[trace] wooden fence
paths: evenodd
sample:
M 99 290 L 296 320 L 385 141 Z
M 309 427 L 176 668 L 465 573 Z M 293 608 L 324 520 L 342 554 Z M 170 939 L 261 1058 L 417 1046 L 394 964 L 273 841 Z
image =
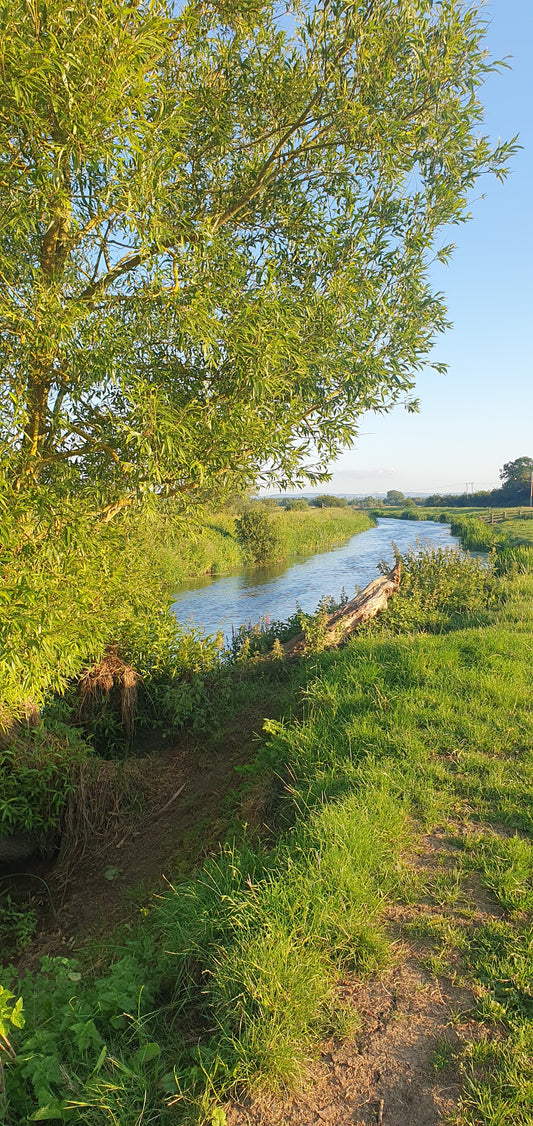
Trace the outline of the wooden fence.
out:
M 477 517 L 484 522 L 491 525 L 501 522 L 505 520 L 533 518 L 533 508 L 521 508 L 516 511 L 512 511 L 504 509 L 497 509 L 485 514 L 477 513 Z

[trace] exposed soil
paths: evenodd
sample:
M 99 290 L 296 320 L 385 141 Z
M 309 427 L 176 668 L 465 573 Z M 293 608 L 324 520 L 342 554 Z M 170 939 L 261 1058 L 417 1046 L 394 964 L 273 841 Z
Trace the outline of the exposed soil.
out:
M 431 979 L 421 968 L 415 956 L 406 951 L 399 964 L 381 980 L 364 985 L 343 987 L 343 1001 L 349 999 L 361 1016 L 361 1030 L 354 1040 L 341 1046 L 334 1041 L 323 1044 L 318 1061 L 312 1066 L 305 1090 L 296 1097 L 263 1101 L 246 1107 L 233 1105 L 228 1114 L 228 1126 L 309 1126 L 324 1122 L 334 1126 L 359 1125 L 382 1122 L 384 1126 L 433 1126 L 443 1120 L 456 1101 L 461 1088 L 455 1066 L 448 1066 L 438 1074 L 432 1062 L 433 1054 L 446 1042 L 455 1051 L 460 1043 L 459 1031 L 449 1023 L 453 1010 L 470 1007 L 471 999 L 467 991 Z
M 462 978 L 456 954 L 443 974 L 432 973 L 426 964 L 431 944 L 407 937 L 410 923 L 443 910 L 428 899 L 422 903 L 389 909 L 388 926 L 394 945 L 394 965 L 380 978 L 364 983 L 342 982 L 338 998 L 353 1007 L 360 1019 L 360 1031 L 349 1041 L 342 1044 L 333 1039 L 322 1044 L 318 1057 L 310 1063 L 303 1089 L 296 1095 L 250 1099 L 244 1104 L 233 1101 L 226 1107 L 228 1126 L 371 1126 L 445 1126 L 458 1104 L 462 1088 L 459 1057 L 464 1041 L 478 1038 L 480 1026 L 469 1017 L 476 998 Z M 450 920 L 465 926 L 475 926 L 501 914 L 499 907 L 474 878 L 468 881 L 465 897 L 444 912 Z M 415 866 L 429 876 L 436 870 L 452 869 L 455 849 L 449 837 L 444 833 L 425 838 L 423 850 L 415 859 Z
M 254 744 L 252 735 L 246 740 L 228 740 L 223 754 L 216 749 L 204 749 L 193 741 L 169 747 L 135 763 L 138 792 L 144 794 L 142 810 L 110 810 L 104 824 L 82 845 L 64 838 L 58 859 L 22 865 L 24 870 L 12 874 L 2 883 L 19 902 L 29 902 L 40 914 L 39 932 L 18 960 L 20 965 L 33 966 L 43 954 L 56 954 L 77 947 L 82 940 L 93 935 L 98 939 L 126 920 L 169 881 L 187 877 L 208 854 L 218 848 L 236 816 L 261 834 L 271 792 L 270 784 L 255 783 L 244 787 L 237 770 L 253 758 Z

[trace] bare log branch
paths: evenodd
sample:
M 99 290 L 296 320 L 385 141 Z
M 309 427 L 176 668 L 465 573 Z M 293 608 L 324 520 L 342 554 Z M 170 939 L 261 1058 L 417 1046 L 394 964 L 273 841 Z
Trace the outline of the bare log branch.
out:
M 327 648 L 337 645 L 351 635 L 360 624 L 376 616 L 382 609 L 386 608 L 389 598 L 399 589 L 402 565 L 398 562 L 387 574 L 374 580 L 346 605 L 329 615 L 326 621 L 323 645 Z M 303 632 L 294 637 L 283 646 L 284 657 L 289 658 L 299 655 L 305 651 L 306 638 Z

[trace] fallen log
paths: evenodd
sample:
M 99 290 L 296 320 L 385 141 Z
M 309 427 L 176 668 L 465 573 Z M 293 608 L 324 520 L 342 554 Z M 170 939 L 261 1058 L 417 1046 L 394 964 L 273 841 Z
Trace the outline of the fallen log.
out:
M 390 596 L 399 589 L 401 573 L 401 565 L 399 561 L 387 574 L 374 580 L 350 601 L 327 617 L 324 626 L 324 634 L 321 640 L 321 647 L 327 648 L 337 645 L 348 637 L 362 623 L 376 616 L 378 612 L 386 607 Z M 284 657 L 291 658 L 304 652 L 306 647 L 306 637 L 303 631 L 282 646 Z

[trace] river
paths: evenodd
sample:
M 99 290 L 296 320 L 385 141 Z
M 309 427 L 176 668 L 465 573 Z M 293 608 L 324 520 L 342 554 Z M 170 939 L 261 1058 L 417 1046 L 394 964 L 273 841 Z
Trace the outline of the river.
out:
M 378 575 L 377 564 L 384 559 L 392 566 L 394 559 L 393 542 L 403 554 L 412 545 L 428 543 L 436 547 L 458 546 L 458 540 L 451 535 L 448 524 L 379 518 L 376 526 L 354 536 L 343 546 L 325 552 L 265 566 L 251 568 L 236 574 L 221 576 L 207 576 L 191 581 L 176 593 L 172 608 L 181 624 L 209 634 L 222 630 L 227 638 L 242 624 L 255 623 L 265 618 L 285 620 L 295 612 L 297 602 L 303 611 L 313 614 L 321 597 L 332 595 L 337 601 L 343 589 L 351 599 L 357 587 L 362 588 Z

